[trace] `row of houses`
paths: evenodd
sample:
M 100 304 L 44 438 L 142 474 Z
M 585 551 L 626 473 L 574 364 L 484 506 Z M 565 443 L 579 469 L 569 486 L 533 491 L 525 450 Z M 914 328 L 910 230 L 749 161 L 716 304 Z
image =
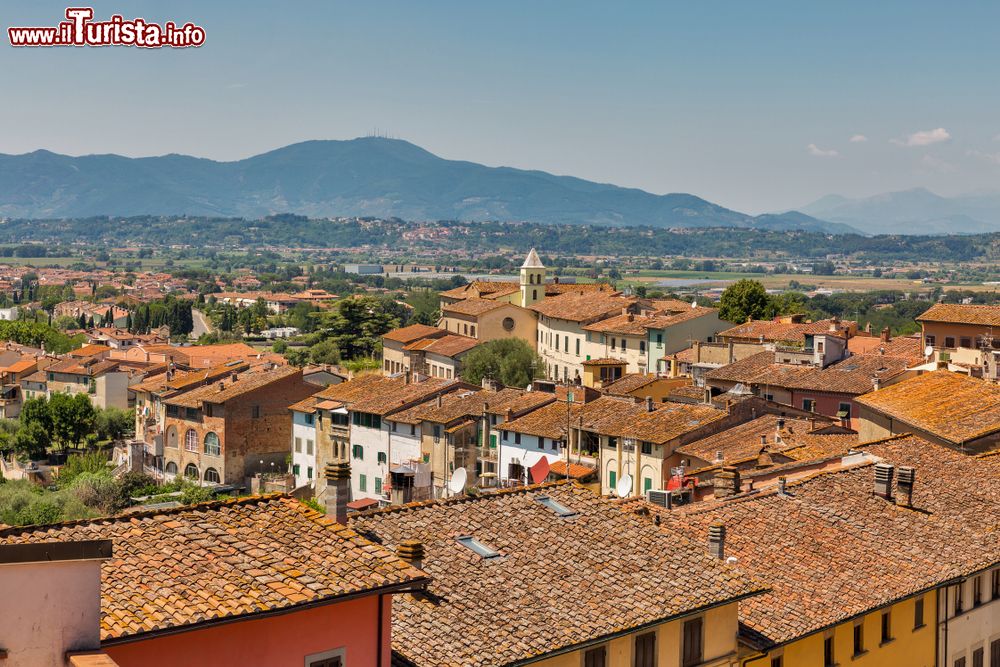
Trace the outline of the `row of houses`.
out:
M 269 495 L 48 526 L 0 528 L 0 580 L 4 588 L 0 645 L 9 664 L 143 667 L 180 664 L 267 665 L 547 666 L 644 667 L 851 665 L 876 666 L 986 665 L 1000 655 L 1000 549 L 995 528 L 1000 516 L 1000 457 L 965 454 L 909 434 L 858 444 L 849 463 L 776 485 L 669 507 L 644 497 L 604 497 L 574 481 L 560 480 L 348 513 L 350 464 L 337 462 L 325 470 L 330 497 L 326 516 L 285 495 Z

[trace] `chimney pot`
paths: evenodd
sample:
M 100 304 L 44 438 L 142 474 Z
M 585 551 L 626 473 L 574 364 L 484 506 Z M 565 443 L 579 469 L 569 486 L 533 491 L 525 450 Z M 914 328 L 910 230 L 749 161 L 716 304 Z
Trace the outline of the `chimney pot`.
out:
M 777 421 L 777 430 L 780 431 L 784 429 L 785 427 L 785 418 L 783 417 L 779 417 Z
M 874 494 L 886 499 L 892 499 L 892 485 L 894 474 L 894 466 L 886 463 L 876 463 L 874 467 Z
M 912 497 L 915 478 L 915 468 L 908 466 L 900 466 L 898 470 L 897 485 L 897 494 L 896 503 L 901 506 L 908 507 L 912 507 Z
M 424 557 L 424 547 L 422 541 L 412 540 L 404 540 L 400 542 L 397 548 L 397 554 L 399 558 L 413 567 L 420 568 Z
M 767 443 L 767 438 L 765 434 L 761 434 L 760 437 L 760 442 L 761 446 L 765 446 Z
M 351 480 L 351 472 L 349 463 L 340 462 L 328 464 L 325 469 L 325 476 L 327 483 L 327 488 L 325 494 L 325 503 L 328 515 L 333 516 L 336 522 L 347 526 L 347 504 L 349 500 Z
M 725 525 L 721 523 L 714 523 L 709 526 L 708 532 L 709 552 L 711 556 L 724 561 L 725 555 L 725 538 L 726 532 Z
M 742 485 L 739 469 L 734 466 L 724 466 L 715 476 L 712 481 L 713 482 L 714 494 L 716 498 L 721 499 L 740 493 Z
M 646 408 L 647 412 L 654 412 L 654 405 L 652 396 L 646 396 L 645 399 Z
M 787 495 L 787 478 L 784 476 L 780 476 L 778 479 L 778 491 L 779 495 Z

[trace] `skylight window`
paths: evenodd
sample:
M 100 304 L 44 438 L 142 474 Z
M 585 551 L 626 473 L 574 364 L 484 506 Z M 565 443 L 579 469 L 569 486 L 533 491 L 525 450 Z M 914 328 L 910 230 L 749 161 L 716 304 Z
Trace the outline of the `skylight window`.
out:
M 456 538 L 458 543 L 484 558 L 494 558 L 500 556 L 499 552 L 489 547 L 471 536 L 464 536 Z
M 536 496 L 535 500 L 549 509 L 561 517 L 570 517 L 578 514 L 579 513 L 556 501 L 549 496 L 542 495 Z

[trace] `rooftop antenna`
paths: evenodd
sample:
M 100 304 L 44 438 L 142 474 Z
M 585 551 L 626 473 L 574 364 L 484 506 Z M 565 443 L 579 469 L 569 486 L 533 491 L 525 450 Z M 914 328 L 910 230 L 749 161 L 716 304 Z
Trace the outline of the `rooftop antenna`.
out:
M 451 479 L 448 484 L 448 486 L 452 494 L 458 495 L 464 491 L 467 480 L 467 472 L 465 468 L 461 467 L 453 471 Z
M 631 475 L 626 473 L 619 481 L 616 487 L 616 492 L 619 497 L 622 498 L 628 497 L 631 493 L 633 481 Z

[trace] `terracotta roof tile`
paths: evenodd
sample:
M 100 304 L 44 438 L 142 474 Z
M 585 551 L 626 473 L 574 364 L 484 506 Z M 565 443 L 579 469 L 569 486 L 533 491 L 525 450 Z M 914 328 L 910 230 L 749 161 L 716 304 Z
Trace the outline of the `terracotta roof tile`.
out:
M 765 351 L 752 355 L 734 363 L 709 371 L 706 375 L 706 379 L 738 382 L 747 385 L 766 385 L 795 389 L 856 395 L 870 391 L 873 385 L 872 378 L 876 376 L 884 381 L 897 376 L 906 371 L 911 362 L 907 359 L 876 354 L 854 355 L 822 369 L 809 365 L 799 365 L 774 362 L 774 352 Z
M 476 316 L 494 310 L 505 307 L 513 307 L 508 303 L 495 300 L 476 298 L 470 298 L 464 300 L 441 306 L 442 313 L 446 313 L 450 312 L 467 315 Z
M 855 402 L 954 444 L 976 439 L 1000 430 L 1000 387 L 982 380 L 944 370 L 940 370 L 919 375 L 858 397 Z
M 582 425 L 585 430 L 615 437 L 629 438 L 655 444 L 663 444 L 683 435 L 702 428 L 726 416 L 727 412 L 704 405 L 677 403 L 654 403 L 652 412 L 648 410 L 645 403 L 616 397 L 605 396 L 581 406 L 579 415 L 583 420 Z
M 422 667 L 478 667 L 505 665 L 534 658 L 593 639 L 690 613 L 700 608 L 757 593 L 763 587 L 743 576 L 740 570 L 709 557 L 706 548 L 679 535 L 668 536 L 654 527 L 651 521 L 621 511 L 615 502 L 598 496 L 579 485 L 559 482 L 447 501 L 419 503 L 356 515 L 350 524 L 362 534 L 378 538 L 383 545 L 392 548 L 408 538 L 422 541 L 426 553 L 421 566 L 432 578 L 428 596 L 401 595 L 392 600 L 393 650 L 402 658 Z M 484 559 L 455 540 L 462 535 L 471 536 L 499 552 L 496 558 Z M 577 513 L 570 518 L 562 518 L 536 500 L 544 494 Z
M 639 500 L 622 503 L 625 508 L 643 506 L 661 515 L 666 531 L 679 531 L 698 540 L 707 539 L 708 526 L 718 522 L 726 526 L 726 555 L 736 558 L 739 565 L 771 587 L 770 591 L 740 604 L 741 637 L 763 647 L 784 643 L 928 590 L 957 576 L 965 576 L 1000 562 L 1000 535 L 995 528 L 1000 519 L 1000 459 L 969 457 L 911 436 L 863 445 L 863 449 L 891 464 L 913 466 L 917 474 L 911 510 L 873 494 L 874 466 L 870 460 L 832 472 L 822 472 L 788 484 L 786 495 L 773 490 L 737 496 L 723 501 L 712 501 L 667 511 Z
M 622 309 L 635 303 L 637 299 L 589 291 L 567 292 L 558 296 L 545 299 L 532 305 L 531 309 L 547 317 L 579 322 L 583 322 L 621 313 Z
M 405 343 L 410 343 L 414 341 L 429 337 L 444 335 L 446 332 L 436 327 L 420 324 L 414 324 L 412 325 L 395 329 L 384 334 L 383 338 L 388 340 Z
M 165 399 L 165 403 L 185 407 L 201 407 L 203 402 L 219 404 L 239 397 L 249 392 L 257 390 L 274 382 L 293 376 L 298 376 L 301 380 L 301 370 L 290 366 L 280 366 L 267 370 L 259 369 L 237 374 L 235 379 L 228 377 L 223 382 L 224 388 L 220 389 L 218 383 L 213 382 Z
M 111 640 L 275 610 L 291 609 L 300 604 L 321 602 L 349 594 L 421 580 L 425 575 L 399 560 L 395 555 L 293 499 L 281 496 L 259 496 L 246 499 L 213 502 L 165 511 L 137 513 L 119 517 L 51 525 L 2 529 L 0 542 L 8 544 L 53 541 L 109 539 L 113 541 L 113 556 L 101 565 L 101 640 Z
M 772 320 L 756 320 L 738 325 L 718 333 L 718 337 L 751 341 L 780 342 L 796 343 L 804 341 L 804 336 L 809 333 L 828 333 L 833 320 L 825 319 L 809 323 L 803 322 L 784 322 Z M 842 331 L 857 324 L 852 321 L 839 321 L 838 330 Z
M 1000 306 L 995 305 L 953 304 L 938 303 L 934 305 L 915 319 L 919 322 L 935 322 L 991 326 L 993 327 L 1000 326 Z

